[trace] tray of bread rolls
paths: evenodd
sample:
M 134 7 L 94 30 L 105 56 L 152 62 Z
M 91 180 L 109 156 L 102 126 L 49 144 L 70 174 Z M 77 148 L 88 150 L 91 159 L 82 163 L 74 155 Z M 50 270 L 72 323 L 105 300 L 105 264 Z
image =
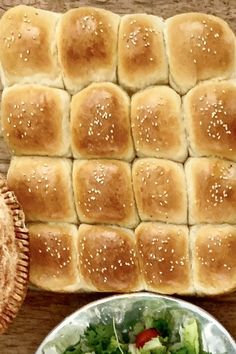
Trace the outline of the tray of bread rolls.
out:
M 144 290 L 165 294 L 217 295 L 232 292 L 236 289 L 236 72 L 235 36 L 226 22 L 217 17 L 201 13 L 180 14 L 164 20 L 157 15 L 133 14 L 121 16 L 101 8 L 81 7 L 60 14 L 22 5 L 9 9 L 0 20 L 0 63 L 3 92 L 1 106 L 1 121 L 4 138 L 12 156 L 7 176 L 9 188 L 15 193 L 24 211 L 30 236 L 30 282 L 34 287 L 57 292 L 134 292 Z

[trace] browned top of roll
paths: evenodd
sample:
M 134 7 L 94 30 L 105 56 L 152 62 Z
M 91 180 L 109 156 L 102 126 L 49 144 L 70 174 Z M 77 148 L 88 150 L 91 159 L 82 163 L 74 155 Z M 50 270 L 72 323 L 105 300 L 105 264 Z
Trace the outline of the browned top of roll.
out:
M 144 14 L 130 14 L 122 17 L 119 30 L 118 53 L 118 76 L 120 84 L 132 90 L 139 89 L 151 84 L 160 83 L 164 83 L 168 81 L 168 66 L 165 51 L 163 33 L 164 21 L 160 18 L 156 16 Z
M 191 284 L 190 265 L 188 245 L 188 228 L 185 226 L 180 225 L 180 226 L 155 223 L 141 223 L 135 231 L 140 265 L 146 285 L 146 290 L 156 291 L 167 294 L 182 293 L 189 293 L 191 290 Z
M 116 160 L 98 160 L 78 161 L 78 160 L 74 162 L 73 173 L 73 185 L 77 210 L 80 220 L 87 223 L 101 223 L 116 224 L 128 227 L 133 227 L 137 225 L 138 220 L 135 208 L 134 199 L 131 182 L 131 173 L 129 164 L 127 163 Z
M 74 225 L 64 224 L 63 223 L 47 224 L 35 223 L 37 224 L 29 224 L 30 242 L 30 279 L 31 283 L 41 288 L 53 291 L 64 291 L 71 286 L 76 287 L 76 285 L 78 274 L 77 266 L 76 245 L 77 229 Z M 77 282 L 77 288 L 80 285 Z
M 134 155 L 130 128 L 129 113 L 129 105 L 130 101 L 128 95 L 118 86 L 107 82 L 105 83 L 94 83 L 78 93 L 72 98 L 71 107 L 71 129 L 73 153 L 75 157 L 92 158 L 101 158 L 105 157 L 114 158 L 122 158 L 129 161 Z
M 166 20 L 166 30 L 167 50 L 169 57 L 170 73 L 173 86 L 180 92 L 184 93 L 195 85 L 198 81 L 217 77 L 222 78 L 226 78 L 232 75 L 235 68 L 235 37 L 233 33 L 226 22 L 219 18 L 214 16 L 200 13 L 188 13 L 184 14 L 179 14 Z
M 132 169 L 132 173 L 134 192 L 138 210 L 141 220 L 164 221 L 174 223 L 186 223 L 187 219 L 187 200 L 185 179 L 182 165 L 168 160 L 149 158 L 135 160 Z
M 2 127 L 4 131 L 4 136 L 13 153 L 17 155 L 65 155 L 69 153 L 69 95 L 64 91 L 39 85 L 19 85 L 4 90 L 2 98 L 1 111 L 1 115 Z
M 225 160 L 210 158 L 191 158 L 186 165 L 186 175 L 188 183 L 189 199 L 189 224 L 204 223 L 222 223 L 227 222 L 232 223 L 236 223 L 236 163 L 230 162 Z
M 53 46 L 55 33 L 55 28 L 59 15 L 51 12 L 42 10 L 27 6 L 21 5 L 8 10 L 2 17 L 0 23 L 0 56 L 1 64 L 11 84 L 17 82 L 21 78 L 32 76 L 39 74 L 38 80 L 41 80 L 40 75 L 45 74 L 51 79 L 56 79 L 59 72 Z
M 98 291 L 105 291 L 128 292 L 142 289 L 141 283 L 140 272 L 136 253 L 135 240 L 133 232 L 129 230 L 121 228 L 108 226 L 88 225 L 80 225 L 79 230 L 78 253 L 79 251 L 79 265 L 82 276 L 87 286 L 89 286 Z
M 113 81 L 115 78 L 115 72 L 118 26 L 119 20 L 119 16 L 103 9 L 88 7 L 79 7 L 81 8 L 71 10 L 63 14 L 59 23 L 58 36 L 58 48 L 59 60 L 61 64 L 64 76 L 70 80 L 74 81 L 78 78 L 79 86 L 83 86 L 92 81 L 94 75 L 94 81 L 100 81 L 99 76 L 106 76 L 106 73 L 111 76 Z
M 75 222 L 77 220 L 74 206 L 71 179 L 71 161 L 66 159 L 39 157 L 13 157 L 10 164 L 7 178 L 9 186 L 15 193 L 24 210 L 27 221 L 52 221 Z
M 131 105 L 131 125 L 134 139 L 134 143 L 136 147 L 137 155 L 141 157 L 145 156 L 152 157 L 150 156 L 166 158 L 178 161 L 184 161 L 187 155 L 187 144 L 185 136 L 181 108 L 181 100 L 178 94 L 168 86 L 153 86 L 139 92 L 132 96 Z
M 198 293 L 212 295 L 222 294 L 236 289 L 236 228 L 235 226 L 224 224 L 226 225 L 211 225 L 195 226 L 191 228 L 191 236 L 193 248 L 193 267 L 194 285 Z
M 231 81 L 226 81 L 218 82 L 210 81 L 198 85 L 189 92 L 186 96 L 184 102 L 186 123 L 189 135 L 189 140 L 191 148 L 191 152 L 193 156 L 217 156 L 234 160 L 236 160 L 236 83 Z

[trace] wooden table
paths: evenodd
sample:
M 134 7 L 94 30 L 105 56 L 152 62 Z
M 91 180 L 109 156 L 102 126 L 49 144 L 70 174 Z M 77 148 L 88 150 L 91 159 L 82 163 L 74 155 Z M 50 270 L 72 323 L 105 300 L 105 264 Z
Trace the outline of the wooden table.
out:
M 25 303 L 20 312 L 17 318 L 6 334 L 0 337 L 0 354 L 33 354 L 45 335 L 66 316 L 87 303 L 107 295 L 103 294 L 60 294 L 46 293 L 35 291 L 29 291 Z M 162 16 L 165 18 L 181 12 L 198 11 L 219 15 L 229 23 L 236 33 L 236 0 L 202 0 L 198 1 L 194 0 L 91 0 L 71 1 L 53 0 L 49 1 L 43 0 L 22 1 L 18 0 L 0 0 L 0 14 L 12 6 L 23 3 L 54 11 L 63 12 L 71 8 L 87 5 L 102 7 L 118 13 L 146 12 Z M 216 317 L 229 331 L 236 339 L 236 293 L 220 299 L 202 299 L 190 298 L 188 300 L 202 307 Z M 2 139 L 0 137 L 0 171 L 5 173 L 8 167 L 10 156 Z

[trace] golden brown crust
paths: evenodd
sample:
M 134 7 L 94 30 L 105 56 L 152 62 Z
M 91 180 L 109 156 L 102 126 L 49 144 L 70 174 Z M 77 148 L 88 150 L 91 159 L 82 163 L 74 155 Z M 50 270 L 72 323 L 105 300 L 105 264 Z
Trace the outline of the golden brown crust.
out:
M 20 84 L 4 89 L 1 116 L 4 136 L 13 153 L 22 157 L 13 157 L 8 174 L 9 187 L 16 193 L 15 197 L 0 177 L 0 285 L 0 333 L 4 331 L 19 309 L 26 292 L 28 273 L 28 235 L 24 223 L 24 215 L 16 199 L 23 205 L 27 221 L 38 223 L 29 224 L 30 232 L 31 269 L 30 278 L 33 285 L 52 291 L 102 291 L 131 292 L 143 289 L 166 294 L 200 294 L 215 295 L 236 290 L 235 262 L 236 242 L 236 226 L 221 223 L 236 224 L 236 80 L 221 81 L 233 77 L 236 66 L 236 37 L 224 21 L 211 15 L 191 13 L 174 16 L 165 22 L 160 17 L 144 14 L 134 14 L 121 17 L 107 10 L 89 7 L 70 10 L 62 15 L 21 5 L 7 11 L 0 21 L 0 69 L 4 87 Z M 184 124 L 188 131 L 191 156 L 202 157 L 187 160 L 185 168 L 187 184 L 182 166 L 172 160 L 183 163 L 188 155 Z M 150 86 L 168 83 L 168 75 L 172 87 L 182 95 L 191 90 L 185 97 L 183 111 L 180 96 L 168 86 Z M 188 227 L 179 224 L 192 225 L 206 223 L 192 228 L 190 250 L 193 258 L 189 259 Z M 131 105 L 128 94 L 112 82 L 117 81 L 131 93 L 149 86 L 132 96 Z M 44 86 L 63 87 L 63 78 L 66 89 L 72 94 L 77 93 L 69 104 L 70 97 L 67 92 Z M 76 226 L 68 223 L 78 223 L 76 211 L 81 222 L 92 224 Z M 134 156 L 134 144 L 139 159 L 130 164 Z M 79 159 L 73 162 L 68 159 L 55 157 L 71 157 Z M 166 223 L 143 222 L 138 226 L 140 215 L 141 221 L 155 221 Z M 136 228 L 135 232 L 121 227 Z M 186 121 L 181 120 L 184 111 Z
M 0 175 L 0 248 L 0 265 L 1 269 L 0 276 L 0 286 L 1 290 L 0 295 L 0 334 L 2 334 L 16 315 L 26 295 L 28 281 L 29 251 L 28 232 L 25 226 L 24 215 L 18 202 L 14 194 L 9 190 L 4 177 Z
M 210 81 L 198 85 L 187 94 L 184 101 L 185 120 L 189 136 L 190 152 L 192 156 L 217 156 L 236 161 L 236 84 L 232 81 L 226 81 L 218 82 Z
M 134 157 L 133 145 L 130 128 L 129 113 L 129 109 L 130 101 L 128 95 L 118 86 L 107 82 L 105 83 L 96 83 L 92 84 L 74 96 L 71 103 L 71 126 L 72 148 L 74 157 L 91 158 L 115 158 L 129 160 Z
M 127 163 L 116 160 L 86 160 L 84 161 L 75 161 L 73 168 L 73 186 L 77 211 L 80 221 L 88 223 L 96 223 L 115 224 L 131 228 L 136 226 L 138 221 L 131 182 L 131 172 L 129 164 Z
M 5 87 L 16 83 L 40 83 L 57 87 L 63 87 L 63 86 L 56 55 L 55 32 L 56 24 L 60 15 L 51 12 L 33 8 L 28 6 L 21 5 L 8 10 L 2 17 L 0 23 L 0 58 L 4 81 L 3 83 Z
M 189 205 L 189 224 L 208 223 L 236 223 L 236 215 L 235 211 L 236 205 L 236 163 L 230 162 L 225 160 L 210 158 L 190 158 L 186 164 L 185 169 L 188 187 Z
M 81 88 L 94 81 L 115 81 L 116 75 L 117 41 L 117 37 L 119 20 L 119 16 L 109 11 L 101 9 L 89 7 L 79 7 L 81 8 L 71 10 L 63 14 L 59 23 L 58 33 L 57 37 L 59 61 L 62 69 L 65 85 L 68 90 L 73 93 L 78 92 Z
M 79 230 L 78 250 L 79 256 L 79 264 L 80 272 L 87 287 L 88 287 L 92 290 L 107 292 L 128 292 L 141 290 L 142 288 L 139 266 L 137 258 L 134 233 L 132 231 L 117 227 L 92 225 L 80 225 Z
M 136 201 L 139 214 L 141 220 L 164 221 L 172 223 L 187 223 L 187 201 L 185 177 L 182 165 L 171 161 L 151 158 L 136 159 L 132 168 L 132 175 L 134 191 Z
M 169 57 L 170 75 L 170 82 L 177 91 L 181 93 L 185 93 L 199 81 L 214 78 L 227 78 L 233 75 L 235 68 L 235 37 L 233 33 L 226 22 L 217 17 L 200 13 L 185 13 L 169 18 L 166 22 L 166 36 L 167 52 Z
M 168 66 L 165 52 L 163 34 L 163 29 L 164 23 L 162 19 L 155 16 L 144 14 L 133 14 L 123 16 L 120 23 L 118 45 L 118 78 L 121 85 L 133 91 L 139 89 L 143 88 L 146 86 L 158 83 L 168 83 Z
M 30 282 L 38 287 L 48 290 L 60 292 L 67 291 L 73 291 L 79 288 L 76 247 L 77 231 L 76 226 L 62 223 L 35 223 L 28 225 L 30 238 Z
M 225 225 L 209 225 L 195 226 L 191 228 L 192 250 L 193 250 L 192 254 L 193 272 L 194 286 L 197 293 L 203 295 L 217 295 L 231 292 L 236 290 L 236 227 L 231 225 L 223 224 Z
M 72 189 L 71 176 L 72 165 L 70 160 L 65 159 L 41 157 L 13 157 L 10 164 L 7 178 L 9 186 L 15 193 L 24 210 L 27 221 L 44 221 L 48 222 L 52 221 L 75 222 L 77 221 L 73 198 L 73 193 Z
M 191 275 L 190 266 L 189 251 L 188 230 L 187 226 L 168 225 L 159 223 L 141 223 L 135 231 L 139 261 L 145 283 L 145 289 L 151 291 L 167 294 L 188 294 L 192 293 Z
M 182 162 L 186 159 L 187 153 L 187 144 L 185 135 L 181 109 L 181 100 L 178 94 L 173 90 L 166 86 L 154 86 L 137 93 L 132 97 L 131 104 L 131 124 L 137 155 L 140 157 L 157 157 L 166 158 Z
M 39 85 L 19 85 L 3 90 L 1 109 L 1 121 L 5 139 L 12 152 L 17 155 L 39 155 L 62 156 L 69 154 L 69 95 L 64 91 Z

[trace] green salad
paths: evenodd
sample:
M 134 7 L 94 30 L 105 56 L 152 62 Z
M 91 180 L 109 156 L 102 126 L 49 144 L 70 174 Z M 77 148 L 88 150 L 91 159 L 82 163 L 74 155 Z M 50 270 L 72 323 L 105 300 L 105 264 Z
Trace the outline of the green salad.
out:
M 158 312 L 146 309 L 140 315 L 138 321 L 131 317 L 125 319 L 125 325 L 117 323 L 114 318 L 106 323 L 99 322 L 95 324 L 90 324 L 86 329 L 83 334 L 79 336 L 77 343 L 68 347 L 62 354 L 156 354 L 213 354 L 203 350 L 200 327 L 197 319 L 191 315 L 181 310 L 167 308 Z

